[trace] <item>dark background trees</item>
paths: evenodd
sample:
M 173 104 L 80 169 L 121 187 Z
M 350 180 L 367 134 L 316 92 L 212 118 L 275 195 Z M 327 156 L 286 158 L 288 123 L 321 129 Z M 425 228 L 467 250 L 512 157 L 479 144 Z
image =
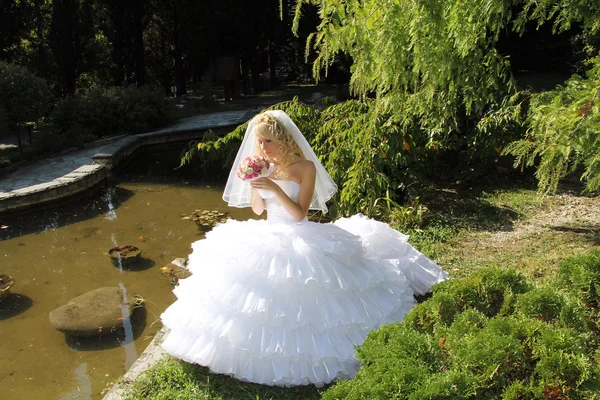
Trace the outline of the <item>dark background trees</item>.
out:
M 174 0 L 161 1 L 155 0 L 2 0 L 0 11 L 0 61 L 17 63 L 28 68 L 37 75 L 47 80 L 56 96 L 70 95 L 96 87 L 118 86 L 131 84 L 159 86 L 168 94 L 171 86 L 176 85 L 178 95 L 185 94 L 189 85 L 208 80 L 208 84 L 227 84 L 232 96 L 240 93 L 249 94 L 277 84 L 277 72 L 284 72 L 292 78 L 309 77 L 310 66 L 304 63 L 304 42 L 307 32 L 296 37 L 290 32 L 295 1 L 284 1 L 281 10 L 279 1 L 237 0 L 210 1 Z M 303 22 L 304 31 L 314 30 L 318 21 L 313 10 L 313 18 L 305 18 Z M 259 76 L 270 71 L 262 82 Z M 231 71 L 221 71 L 226 64 Z M 213 94 L 209 86 L 204 93 Z M 241 77 L 241 85 L 236 84 Z

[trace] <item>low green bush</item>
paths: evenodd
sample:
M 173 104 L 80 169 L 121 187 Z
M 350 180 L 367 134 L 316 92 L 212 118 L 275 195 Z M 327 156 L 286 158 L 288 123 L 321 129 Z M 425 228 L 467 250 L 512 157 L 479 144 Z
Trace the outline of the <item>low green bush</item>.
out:
M 600 301 L 600 249 L 596 249 L 590 253 L 577 256 L 564 261 L 559 265 L 558 278 L 559 285 L 569 291 L 576 297 L 580 299 L 586 306 L 598 308 Z
M 566 399 L 600 399 L 600 349 L 597 329 L 589 323 L 590 313 L 598 314 L 599 309 L 586 307 L 576 293 L 581 287 L 590 288 L 590 282 L 598 278 L 592 273 L 597 267 L 598 251 L 581 257 L 567 260 L 561 266 L 561 282 L 572 284 L 568 291 L 558 287 L 535 287 L 516 271 L 490 268 L 479 271 L 467 278 L 450 280 L 434 286 L 431 297 L 415 307 L 402 322 L 385 326 L 369 333 L 363 345 L 358 347 L 357 354 L 361 367 L 353 380 L 338 382 L 323 394 L 323 399 L 406 399 L 410 400 L 455 399 L 553 400 Z M 588 300 L 589 290 L 582 296 Z
M 405 323 L 420 331 L 431 333 L 435 325 L 442 324 L 448 326 L 454 321 L 455 315 L 471 308 L 477 309 L 488 317 L 492 317 L 501 312 L 508 313 L 512 310 L 515 294 L 525 293 L 530 290 L 531 286 L 522 275 L 513 270 L 503 270 L 495 268 L 485 268 L 463 279 L 448 280 L 431 288 L 434 295 L 431 299 L 416 306 L 405 318 Z
M 167 102 L 162 93 L 145 88 L 128 87 L 95 88 L 83 94 L 68 97 L 60 101 L 50 115 L 50 122 L 53 130 L 73 143 L 83 143 L 97 138 L 122 134 L 133 134 L 146 132 L 156 128 L 167 122 Z

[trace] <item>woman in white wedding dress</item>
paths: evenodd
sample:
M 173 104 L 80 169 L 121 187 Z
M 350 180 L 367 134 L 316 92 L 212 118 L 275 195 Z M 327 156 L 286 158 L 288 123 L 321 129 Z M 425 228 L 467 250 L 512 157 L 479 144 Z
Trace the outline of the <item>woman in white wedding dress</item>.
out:
M 447 275 L 442 269 L 411 246 L 404 235 L 384 224 L 359 215 L 324 224 L 307 221 L 308 209 L 327 210 L 325 203 L 334 194 L 336 187 L 297 127 L 283 111 L 269 111 L 255 117 L 250 123 L 229 177 L 223 197 L 232 207 L 251 207 L 258 215 L 267 210 L 267 220 L 229 221 L 218 225 L 202 239 L 193 244 L 188 266 L 193 275 L 181 281 L 174 291 L 178 299 L 160 317 L 170 331 L 162 345 L 168 353 L 183 360 L 209 367 L 213 372 L 231 375 L 241 380 L 270 385 L 326 384 L 333 380 L 352 377 L 360 365 L 354 356 L 354 346 L 362 344 L 368 332 L 383 324 L 402 320 L 414 305 L 414 295 L 427 292 L 431 285 L 446 279 Z M 264 155 L 276 164 L 272 175 L 248 183 L 235 176 L 236 166 L 250 154 Z

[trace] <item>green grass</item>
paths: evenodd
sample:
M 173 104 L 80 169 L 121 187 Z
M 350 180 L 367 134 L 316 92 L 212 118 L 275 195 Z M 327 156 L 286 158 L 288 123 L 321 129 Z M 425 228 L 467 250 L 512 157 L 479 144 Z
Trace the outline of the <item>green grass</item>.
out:
M 171 357 L 166 357 L 154 367 L 143 374 L 130 385 L 124 397 L 127 400 L 147 399 L 160 400 L 279 400 L 300 400 L 321 399 L 321 393 L 325 388 L 318 389 L 313 386 L 305 386 L 290 388 L 268 386 L 242 382 L 224 375 L 213 374 L 206 368 L 193 365 L 177 360 Z
M 468 276 L 477 270 L 488 267 L 516 268 L 530 278 L 544 283 L 555 278 L 558 263 L 566 257 L 583 252 L 600 245 L 600 226 L 589 226 L 579 222 L 559 223 L 552 219 L 553 212 L 560 208 L 574 209 L 595 200 L 576 195 L 566 196 L 559 195 L 543 197 L 528 183 L 521 183 L 508 188 L 497 189 L 489 188 L 470 189 L 465 191 L 434 188 L 427 188 L 422 201 L 429 209 L 422 226 L 408 232 L 412 244 L 429 257 L 435 260 L 455 278 Z

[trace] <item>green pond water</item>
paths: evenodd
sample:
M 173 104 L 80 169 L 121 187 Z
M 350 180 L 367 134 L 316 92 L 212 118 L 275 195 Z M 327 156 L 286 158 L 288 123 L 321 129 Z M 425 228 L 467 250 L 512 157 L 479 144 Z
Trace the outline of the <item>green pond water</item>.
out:
M 187 257 L 191 243 L 205 236 L 193 221 L 181 219 L 182 214 L 189 214 L 198 208 L 228 212 L 230 217 L 241 220 L 255 217 L 249 209 L 228 208 L 221 198 L 222 188 L 168 174 L 159 177 L 147 176 L 148 168 L 140 167 L 161 163 L 151 158 L 136 163 L 132 174 L 121 175 L 117 183 L 103 189 L 91 198 L 71 203 L 58 209 L 1 220 L 0 224 L 9 226 L 0 230 L 0 273 L 12 276 L 16 283 L 7 299 L 0 303 L 0 386 L 3 400 L 22 399 L 101 399 L 103 391 L 123 375 L 150 342 L 161 326 L 159 315 L 175 300 L 169 278 L 159 270 L 177 257 Z M 123 287 L 129 295 L 136 294 L 145 298 L 145 308 L 135 310 L 131 318 L 131 326 L 117 334 L 98 338 L 73 338 L 55 330 L 49 322 L 48 313 L 71 299 L 93 289 L 106 286 Z M 113 265 L 107 253 L 114 245 L 133 245 L 142 249 L 143 262 L 134 269 L 121 269 Z

